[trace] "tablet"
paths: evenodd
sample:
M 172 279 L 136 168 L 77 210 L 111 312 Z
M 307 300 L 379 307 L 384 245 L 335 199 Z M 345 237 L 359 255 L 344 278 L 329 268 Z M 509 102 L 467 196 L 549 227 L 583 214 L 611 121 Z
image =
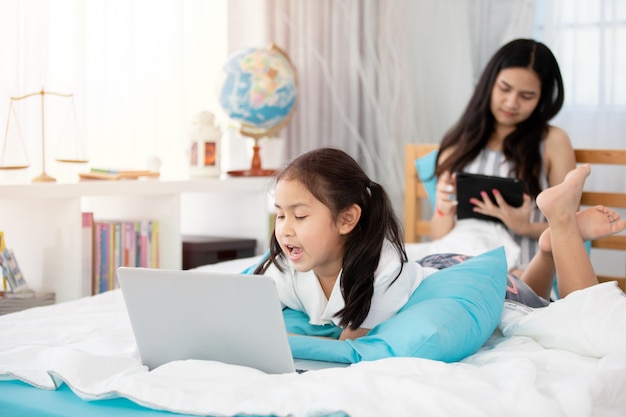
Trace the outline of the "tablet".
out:
M 463 172 L 456 172 L 456 184 L 458 204 L 457 209 L 457 219 L 470 218 L 474 218 L 498 222 L 502 222 L 494 217 L 481 214 L 473 211 L 474 205 L 469 202 L 470 198 L 475 198 L 482 199 L 480 193 L 483 191 L 487 192 L 492 202 L 497 204 L 491 190 L 497 189 L 508 204 L 514 207 L 518 207 L 522 205 L 523 201 L 524 186 L 523 182 L 518 179 L 474 174 Z

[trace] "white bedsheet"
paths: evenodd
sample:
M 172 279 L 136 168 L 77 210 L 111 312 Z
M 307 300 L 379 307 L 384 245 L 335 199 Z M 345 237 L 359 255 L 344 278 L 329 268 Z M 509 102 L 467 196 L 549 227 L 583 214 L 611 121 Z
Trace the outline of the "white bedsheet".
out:
M 614 283 L 606 283 L 574 293 L 544 309 L 532 310 L 513 304 L 507 304 L 498 330 L 479 352 L 458 363 L 449 364 L 417 358 L 393 358 L 356 364 L 347 368 L 310 371 L 303 374 L 267 375 L 257 370 L 207 361 L 182 361 L 170 363 L 151 372 L 141 366 L 121 295 L 119 290 L 71 302 L 29 310 L 0 317 L 0 376 L 6 379 L 19 379 L 44 389 L 54 389 L 65 381 L 78 396 L 89 400 L 123 396 L 145 406 L 179 412 L 228 416 L 236 414 L 275 415 L 317 415 L 341 410 L 352 416 L 617 416 L 626 416 L 626 298 Z M 243 263 L 239 261 L 228 265 L 238 269 Z

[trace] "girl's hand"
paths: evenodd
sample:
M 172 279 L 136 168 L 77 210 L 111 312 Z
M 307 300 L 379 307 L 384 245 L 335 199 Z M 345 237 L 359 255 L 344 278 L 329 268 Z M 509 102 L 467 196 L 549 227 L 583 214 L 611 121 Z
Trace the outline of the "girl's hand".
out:
M 528 235 L 530 227 L 531 197 L 525 193 L 523 196 L 523 204 L 519 207 L 514 207 L 506 203 L 504 199 L 496 188 L 492 192 L 496 201 L 496 204 L 493 203 L 486 192 L 481 193 L 482 199 L 473 198 L 469 201 L 475 206 L 473 211 L 486 215 L 494 217 L 499 219 L 517 235 Z
M 363 328 L 358 328 L 354 330 L 350 329 L 351 328 L 346 327 L 342 332 L 339 338 L 339 340 L 354 340 L 360 337 L 366 336 L 371 329 Z
M 458 202 L 456 198 L 456 175 L 449 172 L 446 172 L 439 176 L 436 187 L 435 207 L 435 211 L 438 216 L 447 216 L 456 214 L 456 209 Z

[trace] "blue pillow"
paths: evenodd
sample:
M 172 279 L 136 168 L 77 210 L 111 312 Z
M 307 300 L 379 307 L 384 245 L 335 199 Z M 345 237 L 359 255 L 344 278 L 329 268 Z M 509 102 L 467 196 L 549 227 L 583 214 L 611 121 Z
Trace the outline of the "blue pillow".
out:
M 262 264 L 269 256 L 270 252 L 268 248 L 266 251 L 258 262 L 249 266 L 239 273 L 249 275 L 254 274 L 254 272 L 258 266 Z
M 474 353 L 485 343 L 497 326 L 502 312 L 505 292 L 507 268 L 504 248 L 500 247 L 448 268 L 439 271 L 431 275 L 421 283 L 397 315 L 371 330 L 366 336 L 353 340 L 343 341 L 309 337 L 289 336 L 293 356 L 297 358 L 349 363 L 392 357 L 417 357 L 449 362 L 458 361 Z M 293 329 L 299 326 L 293 321 L 308 320 L 304 314 L 296 315 L 286 312 L 285 319 L 288 328 Z
M 430 202 L 434 211 L 435 205 L 436 188 L 437 178 L 433 175 L 436 167 L 436 161 L 438 150 L 435 150 L 415 160 L 416 169 L 419 176 L 424 185 Z
M 316 325 L 310 324 L 308 315 L 304 312 L 285 308 L 283 311 L 283 315 L 288 333 L 299 334 L 304 334 L 310 336 L 327 337 L 337 339 L 339 338 L 342 331 L 342 329 L 334 324 L 320 325 Z

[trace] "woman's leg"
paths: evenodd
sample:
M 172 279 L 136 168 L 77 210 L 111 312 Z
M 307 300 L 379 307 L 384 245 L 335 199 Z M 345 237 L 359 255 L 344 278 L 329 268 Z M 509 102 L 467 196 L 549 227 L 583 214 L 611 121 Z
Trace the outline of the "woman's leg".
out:
M 598 282 L 583 241 L 599 238 L 620 232 L 626 228 L 626 221 L 620 219 L 619 215 L 604 206 L 598 206 L 577 212 L 584 183 L 590 171 L 589 165 L 582 165 L 571 171 L 562 183 L 543 191 L 537 198 L 537 204 L 548 220 L 549 228 L 540 236 L 539 243 L 540 249 L 522 275 L 522 279 L 539 295 L 549 300 L 552 284 L 555 273 L 558 277 L 559 294 L 564 297 L 573 291 L 591 286 Z

